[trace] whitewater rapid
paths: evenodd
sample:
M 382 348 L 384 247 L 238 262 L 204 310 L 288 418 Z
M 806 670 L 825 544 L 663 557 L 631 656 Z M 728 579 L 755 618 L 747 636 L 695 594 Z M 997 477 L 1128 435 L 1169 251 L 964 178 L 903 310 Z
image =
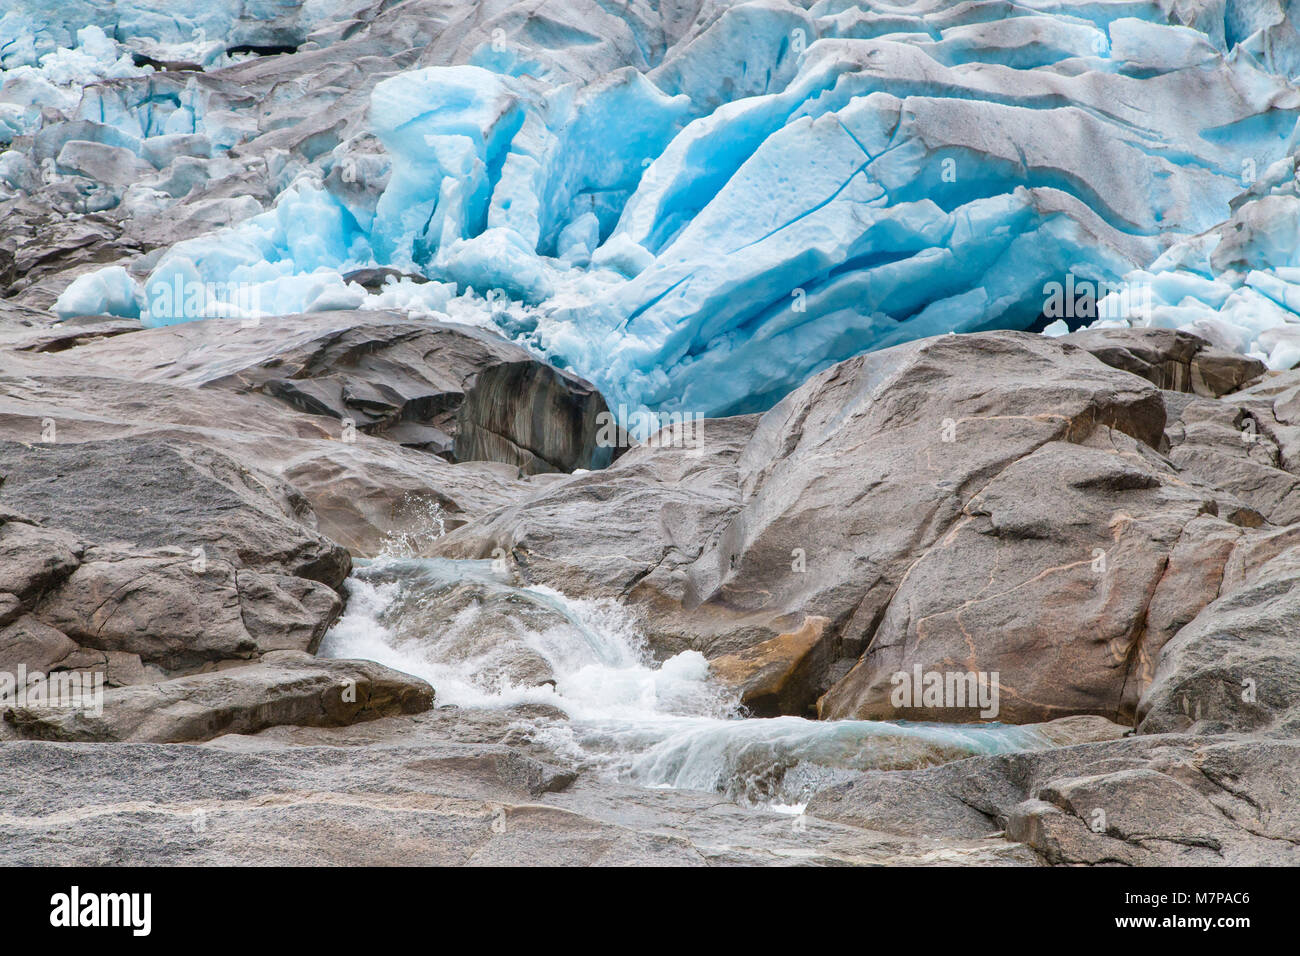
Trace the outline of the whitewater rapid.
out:
M 866 770 L 914 768 L 972 755 L 1041 748 L 1050 743 L 1034 729 L 999 725 L 946 725 L 865 721 L 815 721 L 794 717 L 750 718 L 728 692 L 710 680 L 707 661 L 698 651 L 685 651 L 659 663 L 650 653 L 633 612 L 613 602 L 573 599 L 547 587 L 517 587 L 491 562 L 389 557 L 359 564 L 348 584 L 349 608 L 322 643 L 321 657 L 370 659 L 424 679 L 436 689 L 438 707 L 503 709 L 525 704 L 550 705 L 569 719 L 537 720 L 530 730 L 535 741 L 572 760 L 580 769 L 648 787 L 670 787 L 722 793 L 739 802 L 798 812 L 816 788 Z M 495 636 L 548 665 L 554 681 L 537 687 L 514 683 L 501 670 Z M 499 621 L 488 621 L 487 632 L 475 631 L 496 601 L 506 601 L 520 616 L 510 618 L 508 636 Z M 468 587 L 474 595 L 427 626 L 420 615 Z

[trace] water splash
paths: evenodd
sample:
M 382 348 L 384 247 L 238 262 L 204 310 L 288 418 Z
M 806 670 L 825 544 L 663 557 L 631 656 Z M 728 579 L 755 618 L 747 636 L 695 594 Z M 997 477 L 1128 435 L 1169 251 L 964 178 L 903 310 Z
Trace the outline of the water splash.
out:
M 381 556 L 388 558 L 415 557 L 423 555 L 429 546 L 446 533 L 446 514 L 440 503 L 433 499 L 408 493 L 397 507 L 403 523 L 400 530 L 392 530 L 385 536 L 380 549 Z
M 573 759 L 584 769 L 650 787 L 684 788 L 720 792 L 742 803 L 761 803 L 796 813 L 817 788 L 867 770 L 911 769 L 974 755 L 1045 747 L 1050 743 L 1033 728 L 993 725 L 947 725 L 865 721 L 813 721 L 795 717 L 746 718 L 733 697 L 709 679 L 707 660 L 696 651 L 682 652 L 659 664 L 652 658 L 634 613 L 612 601 L 571 599 L 548 587 L 517 587 L 494 562 L 388 557 L 360 564 L 349 582 L 349 609 L 322 643 L 321 656 L 368 658 L 423 678 L 436 687 L 439 706 L 502 708 L 525 703 L 552 705 L 569 719 L 538 722 L 533 739 Z

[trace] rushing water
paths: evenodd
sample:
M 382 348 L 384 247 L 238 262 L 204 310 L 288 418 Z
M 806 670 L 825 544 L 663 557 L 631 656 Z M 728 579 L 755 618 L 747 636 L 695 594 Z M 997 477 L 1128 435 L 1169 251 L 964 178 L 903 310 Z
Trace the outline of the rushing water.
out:
M 552 705 L 570 719 L 539 722 L 536 738 L 585 768 L 650 787 L 686 788 L 724 793 L 740 801 L 798 808 L 817 787 L 864 770 L 918 767 L 971 755 L 1043 747 L 1047 742 L 1033 729 L 998 725 L 946 725 L 860 721 L 821 722 L 792 717 L 747 719 L 735 701 L 709 679 L 707 662 L 699 652 L 686 651 L 659 663 L 651 657 L 632 613 L 613 602 L 571 599 L 547 587 L 514 587 L 490 562 L 411 558 L 387 558 L 360 565 L 349 582 L 349 609 L 322 643 L 322 656 L 371 659 L 425 679 L 436 688 L 438 706 L 502 708 L 527 703 Z

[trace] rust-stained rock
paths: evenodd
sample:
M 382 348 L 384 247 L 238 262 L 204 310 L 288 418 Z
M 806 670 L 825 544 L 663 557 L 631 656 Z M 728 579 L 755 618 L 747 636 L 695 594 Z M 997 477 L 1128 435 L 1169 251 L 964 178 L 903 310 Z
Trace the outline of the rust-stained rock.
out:
M 741 701 L 755 716 L 802 713 L 815 699 L 812 658 L 821 645 L 828 618 L 814 616 L 808 618 L 798 630 L 782 634 L 736 653 L 720 656 L 710 661 L 710 673 L 715 679 L 739 692 Z

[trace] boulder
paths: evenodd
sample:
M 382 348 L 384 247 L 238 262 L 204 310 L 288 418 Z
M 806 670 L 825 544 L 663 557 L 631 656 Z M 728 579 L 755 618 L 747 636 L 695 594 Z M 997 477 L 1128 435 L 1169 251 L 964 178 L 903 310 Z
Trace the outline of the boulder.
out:
M 124 187 L 154 175 L 156 171 L 152 165 L 124 147 L 83 140 L 69 140 L 63 145 L 56 158 L 57 165 L 64 171 L 82 176 L 110 186 Z
M 1159 328 L 1107 328 L 1083 330 L 1064 336 L 1060 340 L 1085 349 L 1108 365 L 1141 376 L 1160 388 L 1214 398 L 1240 390 L 1265 375 L 1267 368 L 1260 360 L 1215 346 L 1208 341 L 1187 331 Z
M 325 632 L 342 611 L 342 600 L 334 590 L 319 582 L 290 575 L 263 573 L 215 559 L 199 567 L 190 554 L 90 549 L 85 560 L 61 587 L 43 597 L 33 613 L 87 648 L 138 654 L 143 661 L 171 670 L 185 670 L 212 661 L 250 658 L 275 650 L 315 651 Z
M 12 595 L 20 602 L 32 602 L 53 585 L 69 576 L 78 567 L 84 552 L 84 546 L 78 537 L 64 530 L 45 528 L 22 515 L 7 511 L 0 514 L 0 593 Z
M 250 470 L 200 445 L 116 438 L 102 442 L 37 444 L 0 443 L 8 467 L 0 497 L 0 663 L 36 670 L 101 670 L 116 684 L 135 684 L 159 672 L 182 673 L 217 661 L 246 660 L 278 649 L 313 652 L 343 607 L 337 590 L 351 565 L 348 552 L 309 529 L 314 517 L 302 497 L 282 481 Z M 31 517 L 8 507 L 20 503 L 40 517 Z
M 818 704 L 823 716 L 948 721 L 990 719 L 1021 724 L 1060 715 L 1091 713 L 1132 724 L 1138 697 L 1150 679 L 1162 647 L 1181 626 L 1218 595 L 1222 569 L 1241 530 L 1217 517 L 1214 495 L 1188 487 L 1152 453 L 1124 435 L 1111 434 L 1102 448 L 1052 441 L 1004 469 L 965 503 L 962 516 L 941 539 L 907 570 L 860 661 Z M 915 669 L 924 674 L 984 675 L 1001 689 L 992 711 L 966 698 L 894 696 L 900 679 L 910 687 Z
M 740 651 L 713 658 L 709 663 L 710 677 L 732 690 L 751 714 L 760 717 L 797 713 L 813 695 L 808 684 L 816 679 L 818 667 L 814 652 L 823 647 L 822 634 L 828 622 L 826 618 L 811 617 L 796 631 L 780 635 Z
M 417 713 L 432 707 L 434 692 L 424 681 L 368 661 L 320 660 L 302 652 L 282 651 L 265 655 L 261 662 L 152 683 L 105 690 L 100 707 L 14 707 L 4 710 L 4 720 L 11 734 L 25 738 L 66 741 L 127 741 L 167 743 L 207 740 L 222 734 L 250 734 L 275 725 L 338 726 L 395 715 Z
M 0 442 L 0 465 L 4 478 L 0 491 L 0 504 L 22 511 L 41 522 L 101 544 L 121 543 L 140 548 L 174 547 L 189 551 L 196 560 L 222 559 L 235 566 L 302 576 L 337 588 L 351 569 L 347 551 L 313 531 L 314 517 L 307 501 L 285 481 L 256 471 L 223 454 L 191 443 L 140 438 L 120 438 L 76 443 L 62 441 L 29 445 L 10 441 Z
M 1182 475 L 1159 456 L 1166 421 L 1162 393 L 1150 382 L 1107 366 L 1081 348 L 1045 337 L 1006 332 L 933 338 L 850 359 L 810 379 L 764 415 L 705 421 L 689 442 L 666 433 L 627 453 L 606 471 L 559 480 L 532 497 L 480 518 L 438 540 L 434 553 L 467 559 L 507 554 L 521 579 L 553 586 L 573 596 L 609 596 L 643 609 L 651 642 L 662 654 L 695 647 L 712 659 L 777 651 L 764 643 L 801 630 L 810 616 L 828 619 L 799 686 L 778 707 L 800 714 L 820 696 L 822 717 L 939 717 L 890 706 L 889 681 L 896 672 L 922 668 L 1000 673 L 1002 719 L 1028 723 L 1081 712 L 1128 721 L 1162 643 L 1218 594 L 1218 578 L 1242 527 L 1260 519 L 1230 496 Z M 943 631 L 919 642 L 917 626 Z M 941 719 L 972 717 L 947 710 Z
M 1139 733 L 1262 733 L 1300 737 L 1300 599 L 1300 554 L 1295 547 L 1300 528 L 1273 534 L 1274 540 L 1239 548 L 1223 594 L 1169 640 L 1159 658 L 1151 681 L 1137 707 Z M 1249 552 L 1268 552 L 1284 547 L 1281 553 L 1255 568 Z
M 598 417 L 607 406 L 591 384 L 536 359 L 521 348 L 486 330 L 427 321 L 413 322 L 391 312 L 332 312 L 263 319 L 255 327 L 201 321 L 148 330 L 119 341 L 105 340 L 79 349 L 77 361 L 111 366 L 119 373 L 167 383 L 265 393 L 301 411 L 349 423 L 357 430 L 428 451 L 451 461 L 498 461 L 515 465 L 528 474 L 598 467 L 608 462 L 614 449 L 597 447 Z
M 21 666 L 33 671 L 48 672 L 78 649 L 76 644 L 60 631 L 30 615 L 24 615 L 0 630 L 0 672 L 16 674 Z

